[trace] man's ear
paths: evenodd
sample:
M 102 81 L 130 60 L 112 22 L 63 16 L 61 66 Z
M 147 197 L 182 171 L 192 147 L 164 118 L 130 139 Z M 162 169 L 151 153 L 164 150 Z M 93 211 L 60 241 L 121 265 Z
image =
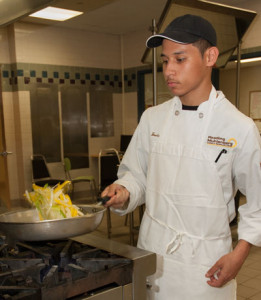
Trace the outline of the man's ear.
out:
M 219 55 L 219 51 L 217 47 L 211 47 L 207 49 L 205 53 L 206 65 L 209 66 L 213 67 L 215 64 L 217 60 Z

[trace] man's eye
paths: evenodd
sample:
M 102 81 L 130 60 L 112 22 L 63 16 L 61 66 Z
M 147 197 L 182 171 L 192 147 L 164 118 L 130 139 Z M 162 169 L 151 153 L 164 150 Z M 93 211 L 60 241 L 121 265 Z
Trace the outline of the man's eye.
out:
M 163 65 L 164 64 L 167 64 L 168 62 L 168 60 L 162 60 Z
M 179 63 L 186 61 L 185 60 L 185 58 L 178 58 L 175 60 Z

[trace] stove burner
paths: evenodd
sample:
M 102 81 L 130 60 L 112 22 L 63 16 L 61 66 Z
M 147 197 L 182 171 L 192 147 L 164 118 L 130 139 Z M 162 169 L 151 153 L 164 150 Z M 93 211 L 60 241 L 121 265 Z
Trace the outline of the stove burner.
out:
M 132 262 L 131 260 L 97 248 L 78 242 L 71 240 L 60 240 L 60 241 L 22 242 L 17 243 L 15 247 L 11 248 L 5 243 L 0 244 L 0 299 L 68 299 L 112 284 L 123 285 L 130 283 L 132 280 Z

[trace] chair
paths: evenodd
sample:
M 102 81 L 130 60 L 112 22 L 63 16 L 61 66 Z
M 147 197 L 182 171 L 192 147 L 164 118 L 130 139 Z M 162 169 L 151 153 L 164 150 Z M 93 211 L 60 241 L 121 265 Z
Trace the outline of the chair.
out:
M 134 211 L 130 213 L 129 214 L 130 220 L 129 224 L 130 236 L 130 245 L 134 246 L 134 240 L 135 234 L 138 234 L 139 232 L 140 226 L 144 212 L 145 208 L 145 204 L 138 206 L 139 212 L 139 225 L 136 225 L 135 227 L 134 216 Z M 127 223 L 128 218 L 126 218 L 126 225 Z M 126 216 L 128 217 L 128 215 Z
M 39 154 L 35 154 L 31 156 L 32 168 L 32 182 L 42 187 L 47 184 L 50 186 L 55 186 L 56 184 L 64 182 L 64 179 L 55 179 L 51 177 L 46 161 L 45 157 L 43 155 Z
M 71 168 L 71 162 L 69 158 L 65 156 L 64 161 L 64 167 L 67 178 L 72 182 L 72 199 L 73 197 L 75 184 L 83 182 L 87 182 L 89 184 L 92 195 L 92 198 L 94 203 L 97 202 L 97 198 L 98 194 L 97 190 L 94 176 L 91 175 L 79 176 L 75 178 L 71 178 L 70 172 Z
M 113 148 L 109 148 L 109 149 L 100 150 L 98 158 L 99 178 L 99 189 L 100 193 L 109 185 L 113 183 L 117 178 L 117 175 L 118 167 L 120 163 L 120 159 L 119 154 L 117 150 Z M 109 239 L 111 236 L 111 219 L 110 210 L 108 207 L 107 212 L 107 233 Z

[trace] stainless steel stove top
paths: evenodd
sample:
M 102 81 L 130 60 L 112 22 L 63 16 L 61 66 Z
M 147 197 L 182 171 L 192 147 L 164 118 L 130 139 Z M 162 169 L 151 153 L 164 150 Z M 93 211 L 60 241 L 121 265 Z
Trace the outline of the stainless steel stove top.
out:
M 68 240 L 35 242 L 21 242 L 10 248 L 4 241 L 0 242 L 0 299 L 41 299 L 45 300 L 58 299 L 98 299 L 108 299 L 141 300 L 146 299 L 146 277 L 154 273 L 156 266 L 156 258 L 155 254 L 133 247 L 98 237 L 93 234 L 88 234 L 77 237 Z M 118 293 L 117 298 L 115 293 Z

